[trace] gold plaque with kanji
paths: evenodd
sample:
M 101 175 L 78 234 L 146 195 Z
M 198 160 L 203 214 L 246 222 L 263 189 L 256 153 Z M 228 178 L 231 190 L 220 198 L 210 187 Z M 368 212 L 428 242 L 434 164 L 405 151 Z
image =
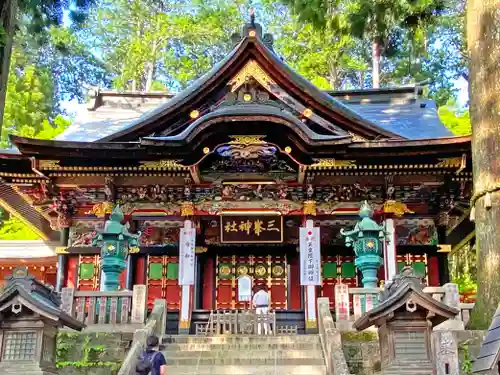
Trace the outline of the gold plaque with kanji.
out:
M 247 215 L 221 215 L 221 243 L 283 243 L 283 217 L 280 215 L 263 215 L 259 216 Z

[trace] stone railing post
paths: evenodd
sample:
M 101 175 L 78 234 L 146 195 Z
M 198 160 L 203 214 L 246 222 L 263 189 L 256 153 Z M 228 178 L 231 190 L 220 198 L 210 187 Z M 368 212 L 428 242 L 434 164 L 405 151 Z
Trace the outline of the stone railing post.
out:
M 349 294 L 353 294 L 353 304 L 354 320 L 358 319 L 367 312 L 373 309 L 378 305 L 378 297 L 381 291 L 380 289 L 376 288 L 349 288 Z
M 450 307 L 454 308 L 460 311 L 460 299 L 458 285 L 453 283 L 448 283 L 443 286 L 444 292 L 444 296 L 441 302 L 446 305 Z M 464 330 L 465 328 L 464 323 L 461 317 L 461 313 L 459 313 L 454 319 L 450 319 L 440 324 L 433 329 L 435 330 Z
M 470 313 L 471 311 L 474 307 L 475 303 L 460 303 L 460 308 L 462 319 L 463 322 L 465 327 L 466 327 L 470 319 Z
M 73 306 L 74 302 L 74 289 L 72 288 L 64 287 L 66 288 L 62 288 L 61 295 L 61 310 L 72 317 L 73 317 L 74 310 Z
M 423 292 L 432 296 L 432 298 L 440 302 L 443 302 L 443 300 L 445 293 L 445 289 L 442 287 L 439 286 L 435 287 L 425 287 L 423 290 Z
M 328 298 L 317 298 L 318 314 L 318 322 L 319 334 L 327 369 L 327 375 L 350 375 L 350 374 L 342 347 L 342 340 L 340 332 L 336 328 L 330 311 Z
M 335 316 L 336 320 L 335 322 L 337 329 L 344 331 L 350 330 L 351 328 L 350 316 L 349 297 L 349 287 L 345 284 L 336 284 L 334 289 L 335 293 Z
M 117 375 L 136 375 L 136 366 L 140 355 L 146 346 L 147 338 L 152 335 L 156 335 L 161 339 L 165 332 L 166 326 L 166 317 L 167 313 L 166 304 L 166 300 L 155 299 L 153 310 L 148 318 L 144 327 L 135 330 L 131 347 Z
M 146 316 L 147 300 L 147 289 L 146 285 L 138 284 L 139 285 L 134 285 L 133 289 L 132 300 L 132 307 L 131 324 L 144 324 Z
M 446 375 L 450 374 L 457 375 L 460 373 L 458 350 L 457 340 L 456 340 L 452 331 L 436 331 L 432 333 L 432 349 L 434 354 L 436 375 Z

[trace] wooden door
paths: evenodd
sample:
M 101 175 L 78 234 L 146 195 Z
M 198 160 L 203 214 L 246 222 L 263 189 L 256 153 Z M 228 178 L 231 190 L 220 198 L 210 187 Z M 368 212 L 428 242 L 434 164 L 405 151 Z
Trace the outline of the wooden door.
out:
M 81 291 L 100 291 L 100 255 L 80 255 L 79 258 L 78 268 L 77 289 Z
M 154 299 L 165 299 L 167 302 L 167 309 L 173 311 L 179 311 L 181 298 L 181 288 L 178 284 L 178 256 L 148 256 L 147 276 L 148 300 L 148 309 L 152 309 L 154 304 Z
M 77 284 L 77 289 L 81 291 L 97 291 L 101 290 L 101 274 L 100 255 L 79 255 L 78 271 Z M 124 269 L 120 276 L 120 288 L 123 289 L 125 288 L 126 278 L 126 274 L 128 272 Z
M 259 285 L 263 285 L 267 286 L 271 299 L 271 309 L 287 309 L 287 286 L 288 276 L 286 255 L 264 255 L 259 256 L 247 255 L 234 255 L 232 256 L 217 256 L 216 267 L 216 309 L 243 309 L 251 307 L 249 302 L 240 302 L 238 299 L 238 290 L 237 279 L 239 276 L 249 274 L 252 278 L 254 292 Z
M 335 285 L 338 283 L 342 283 L 346 284 L 350 287 L 358 287 L 357 276 L 357 269 L 354 263 L 354 256 L 328 255 L 324 255 L 322 258 L 322 268 L 323 273 L 321 291 L 321 297 L 329 297 L 330 309 L 334 311 L 335 305 Z M 350 298 L 350 307 L 352 310 L 352 298 Z

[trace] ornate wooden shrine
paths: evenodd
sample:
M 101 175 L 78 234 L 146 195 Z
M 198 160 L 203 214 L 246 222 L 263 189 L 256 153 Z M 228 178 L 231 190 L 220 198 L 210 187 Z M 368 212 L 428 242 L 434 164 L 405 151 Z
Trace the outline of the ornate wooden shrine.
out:
M 196 284 L 193 291 L 195 309 L 232 309 L 244 306 L 237 299 L 237 276 L 251 274 L 254 285 L 265 284 L 270 288 L 273 309 L 301 311 L 305 308 L 299 274 L 299 229 L 308 218 L 321 227 L 322 283 L 316 293 L 330 298 L 333 307 L 335 283 L 360 286 L 360 275 L 354 264 L 354 252 L 344 246 L 339 228 L 354 226 L 361 201 L 366 200 L 374 207 L 377 222 L 392 222 L 395 250 L 386 254 L 386 260 L 397 261 L 398 268 L 410 265 L 430 286 L 448 283 L 447 258 L 439 244 L 446 243 L 446 227 L 467 208 L 471 187 L 470 137 L 453 137 L 438 119 L 433 102 L 421 98 L 420 87 L 334 92 L 323 92 L 293 72 L 272 49 L 272 38 L 253 22 L 244 26 L 241 34 L 233 37 L 235 46 L 228 56 L 186 90 L 173 97 L 163 94 L 94 92 L 86 121 L 77 121 L 56 140 L 47 141 L 11 136 L 16 149 L 2 152 L 0 163 L 0 197 L 4 206 L 24 217 L 48 240 L 60 239 L 58 288 L 66 285 L 88 290 L 100 288 L 99 249 L 91 246 L 91 239 L 102 226 L 113 205 L 119 202 L 133 231 L 141 230 L 141 246 L 132 254 L 120 284 L 125 287 L 140 283 L 147 284 L 150 307 L 155 298 L 166 298 L 169 310 L 180 310 L 182 288 L 177 284 L 179 232 L 186 218 L 196 225 Z M 387 263 L 379 272 L 381 281 L 387 277 Z

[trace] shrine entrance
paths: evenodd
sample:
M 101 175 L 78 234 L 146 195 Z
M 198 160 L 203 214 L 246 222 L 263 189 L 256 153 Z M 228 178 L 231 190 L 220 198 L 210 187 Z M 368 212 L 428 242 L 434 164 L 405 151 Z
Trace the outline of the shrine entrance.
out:
M 281 255 L 216 255 L 216 299 L 215 310 L 234 309 L 247 309 L 251 307 L 251 302 L 239 301 L 238 284 L 238 277 L 246 275 L 250 276 L 252 280 L 252 290 L 254 293 L 259 285 L 267 286 L 271 299 L 271 309 L 276 310 L 284 310 L 288 309 L 288 266 L 286 254 Z
M 178 283 L 178 256 L 168 256 L 164 255 L 158 256 L 150 256 L 148 258 L 147 271 L 148 305 L 148 309 L 152 309 L 155 299 L 165 299 L 167 302 L 167 309 L 172 311 L 178 311 L 180 307 L 180 301 L 181 289 Z

